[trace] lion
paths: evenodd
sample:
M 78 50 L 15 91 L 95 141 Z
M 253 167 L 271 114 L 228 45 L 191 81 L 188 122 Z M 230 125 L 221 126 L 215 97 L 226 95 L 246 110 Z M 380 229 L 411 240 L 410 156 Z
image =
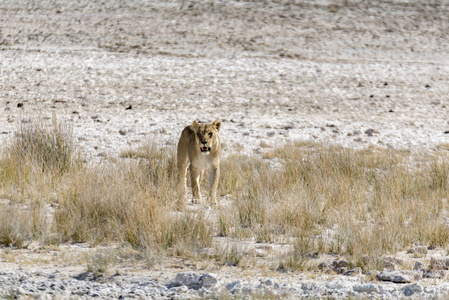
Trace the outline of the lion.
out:
M 210 124 L 200 124 L 195 121 L 190 125 L 184 128 L 178 143 L 177 152 L 177 166 L 180 174 L 179 189 L 184 197 L 186 193 L 186 178 L 187 168 L 189 165 L 193 199 L 193 203 L 202 203 L 202 198 L 200 188 L 200 184 L 206 170 L 210 170 L 209 177 L 209 186 L 210 190 L 209 197 L 209 202 L 213 204 L 216 203 L 216 196 L 220 173 L 221 153 L 221 146 L 218 134 L 221 126 L 221 122 L 217 120 Z

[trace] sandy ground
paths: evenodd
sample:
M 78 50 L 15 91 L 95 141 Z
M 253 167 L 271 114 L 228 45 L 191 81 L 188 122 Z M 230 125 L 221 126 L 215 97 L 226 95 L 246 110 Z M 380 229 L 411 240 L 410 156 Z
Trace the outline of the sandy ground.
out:
M 345 1 L 335 5 L 332 1 L 149 1 L 43 1 L 0 1 L 0 144 L 12 137 L 19 124 L 37 120 L 50 120 L 54 116 L 72 126 L 75 138 L 88 160 L 97 161 L 105 157 L 118 157 L 123 150 L 137 147 L 150 140 L 174 146 L 182 129 L 193 121 L 211 122 L 217 119 L 223 122 L 221 137 L 225 147 L 225 155 L 232 152 L 261 153 L 268 147 L 296 140 L 335 143 L 350 147 L 365 147 L 369 145 L 407 149 L 413 151 L 432 151 L 449 142 L 449 1 Z

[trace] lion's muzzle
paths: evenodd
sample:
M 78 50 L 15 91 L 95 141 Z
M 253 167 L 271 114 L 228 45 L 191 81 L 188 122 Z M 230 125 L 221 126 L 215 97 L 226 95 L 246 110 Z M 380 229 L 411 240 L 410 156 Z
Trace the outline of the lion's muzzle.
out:
M 211 147 L 204 146 L 200 148 L 200 150 L 202 153 L 202 154 L 206 155 L 210 153 L 211 149 Z

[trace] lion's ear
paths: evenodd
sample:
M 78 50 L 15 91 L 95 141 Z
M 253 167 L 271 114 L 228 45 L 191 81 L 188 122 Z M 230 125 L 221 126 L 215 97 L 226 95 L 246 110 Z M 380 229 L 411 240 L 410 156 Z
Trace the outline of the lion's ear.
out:
M 219 131 L 221 127 L 221 122 L 217 120 L 215 121 L 214 121 L 212 125 L 218 130 L 216 131 Z
M 193 129 L 196 130 L 201 126 L 194 120 L 192 124 Z

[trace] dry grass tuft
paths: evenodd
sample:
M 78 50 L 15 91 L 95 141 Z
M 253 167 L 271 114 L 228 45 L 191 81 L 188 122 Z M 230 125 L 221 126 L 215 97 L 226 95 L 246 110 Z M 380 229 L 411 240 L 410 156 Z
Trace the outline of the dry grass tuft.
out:
M 129 245 L 143 253 L 150 253 L 149 264 L 154 265 L 158 255 L 177 255 L 185 257 L 197 257 L 201 250 L 213 246 L 214 234 L 234 241 L 279 242 L 292 244 L 294 248 L 290 256 L 280 261 L 280 268 L 301 270 L 314 268 L 310 253 L 329 253 L 346 257 L 352 266 L 359 266 L 365 269 L 382 269 L 381 258 L 413 245 L 444 247 L 449 244 L 449 231 L 444 221 L 447 216 L 447 193 L 449 185 L 448 157 L 444 153 L 436 155 L 426 154 L 416 155 L 403 151 L 372 148 L 357 150 L 307 143 L 295 143 L 272 150 L 262 158 L 255 156 L 230 155 L 222 162 L 222 173 L 219 190 L 230 201 L 208 209 L 186 207 L 176 189 L 177 177 L 175 148 L 157 148 L 154 142 L 121 154 L 124 159 L 99 165 L 83 165 L 72 140 L 70 128 L 53 122 L 52 126 L 34 125 L 19 128 L 17 137 L 3 148 L 0 171 L 1 198 L 9 200 L 2 203 L 0 219 L 0 244 L 24 247 L 29 240 L 40 239 L 45 243 L 53 245 L 62 241 L 99 243 L 112 242 Z M 230 247 L 215 255 L 216 260 L 241 267 L 249 265 L 237 247 Z M 42 206 L 52 203 L 55 209 L 52 219 L 43 213 Z
M 73 140 L 70 126 L 64 123 L 58 123 L 54 117 L 50 128 L 43 123 L 29 123 L 21 124 L 17 133 L 5 154 L 3 158 L 2 179 L 12 179 L 18 176 L 28 175 L 30 171 L 40 172 L 51 172 L 57 174 L 62 174 L 67 172 L 80 162 Z
M 111 266 L 116 263 L 117 257 L 115 251 L 97 250 L 92 254 L 86 255 L 87 267 L 87 272 L 93 272 L 97 276 L 102 276 L 107 273 L 107 272 Z
M 42 208 L 45 202 L 54 201 L 56 187 L 64 175 L 81 166 L 80 159 L 73 142 L 70 127 L 65 124 L 59 124 L 54 117 L 51 127 L 41 122 L 37 124 L 31 123 L 21 124 L 15 137 L 3 149 L 0 159 L 0 194 L 3 199 L 0 220 L 0 243 L 16 247 L 25 247 L 30 240 L 43 237 L 47 237 L 52 234 L 48 232 L 50 221 Z
M 225 187 L 225 192 L 233 194 L 236 198 L 229 214 L 237 216 L 235 221 L 220 218 L 220 233 L 236 237 L 240 229 L 230 228 L 229 224 L 235 224 L 257 241 L 282 241 L 290 237 L 297 241 L 290 262 L 282 263 L 295 269 L 306 266 L 307 252 L 315 251 L 345 255 L 350 259 L 352 264 L 366 268 L 379 268 L 378 258 L 388 253 L 394 253 L 413 244 L 444 246 L 448 244 L 447 229 L 444 220 L 448 184 L 447 157 L 433 158 L 427 154 L 425 163 L 415 164 L 407 152 L 381 149 L 356 150 L 299 143 L 273 150 L 269 156 L 281 165 L 271 167 L 262 160 L 252 157 L 246 158 L 246 166 L 239 170 L 237 164 L 245 158 L 229 160 L 223 167 Z M 241 181 L 247 184 L 236 188 Z
M 213 234 L 213 224 L 205 218 L 204 212 L 183 212 L 179 213 L 173 214 L 165 219 L 165 223 L 162 227 L 160 241 L 162 246 L 166 249 L 174 249 L 176 255 L 180 255 L 189 256 L 193 254 L 196 255 L 201 249 L 212 246 Z
M 40 205 L 36 204 L 31 207 L 27 207 L 11 204 L 2 204 L 0 207 L 0 245 L 19 248 L 25 248 L 30 241 L 44 233 L 46 221 L 41 213 Z
M 143 249 L 150 247 L 155 247 L 163 250 L 172 249 L 176 254 L 189 255 L 201 248 L 211 245 L 213 234 L 213 228 L 201 213 L 191 213 L 181 210 L 177 204 L 179 198 L 176 187 L 175 162 L 173 149 L 157 149 L 153 147 L 147 147 L 140 157 L 144 159 L 137 161 L 124 161 L 116 164 L 99 166 L 80 170 L 81 174 L 73 174 L 61 195 L 60 206 L 55 215 L 56 223 L 59 231 L 67 241 L 100 243 L 98 242 L 116 241 L 129 244 L 135 247 Z

